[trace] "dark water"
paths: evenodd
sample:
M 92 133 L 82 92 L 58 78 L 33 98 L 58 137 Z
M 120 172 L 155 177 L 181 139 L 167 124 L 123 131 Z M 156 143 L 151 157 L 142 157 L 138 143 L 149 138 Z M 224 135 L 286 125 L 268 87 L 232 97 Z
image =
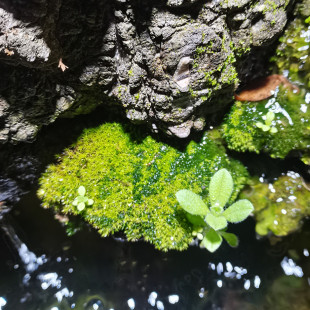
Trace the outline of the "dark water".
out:
M 189 250 L 182 252 L 173 251 L 165 253 L 156 250 L 150 245 L 143 242 L 129 243 L 111 238 L 103 239 L 93 230 L 86 226 L 72 237 L 67 237 L 64 229 L 49 210 L 42 209 L 34 191 L 24 197 L 4 223 L 0 235 L 0 309 L 7 310 L 30 309 L 54 310 L 71 309 L 112 309 L 116 310 L 129 309 L 230 309 L 310 309 L 310 223 L 305 223 L 302 231 L 271 245 L 268 239 L 257 240 L 254 231 L 254 221 L 249 219 L 243 223 L 230 227 L 230 231 L 235 232 L 240 237 L 240 246 L 235 250 L 225 244 L 216 253 L 212 254 L 193 245 Z
M 32 189 L 0 223 L 0 310 L 65 310 L 69 309 L 86 310 L 170 309 L 181 310 L 219 309 L 228 310 L 252 309 L 267 310 L 310 310 L 310 222 L 305 223 L 302 231 L 281 240 L 256 239 L 253 219 L 229 227 L 229 231 L 236 233 L 241 241 L 239 247 L 234 249 L 225 244 L 213 254 L 194 246 L 183 252 L 172 251 L 165 253 L 155 250 L 152 245 L 143 242 L 129 243 L 111 238 L 102 238 L 92 229 L 86 226 L 72 237 L 67 236 L 64 228 L 54 217 L 51 211 L 42 209 L 35 194 L 36 190 L 35 181 L 40 173 L 53 159 L 54 154 L 60 153 L 64 148 L 74 142 L 84 128 L 101 123 L 105 113 L 96 112 L 95 116 L 79 117 L 73 120 L 58 121 L 40 134 L 36 143 L 16 150 L 13 146 L 8 151 L 13 157 L 0 152 L 0 165 L 12 167 L 5 177 L 11 179 L 17 178 L 25 183 L 24 190 Z M 246 154 L 239 157 L 249 169 L 251 175 L 264 175 L 264 179 L 270 180 L 292 169 L 302 174 L 307 170 L 299 162 L 274 160 L 267 157 Z M 40 158 L 35 166 L 29 158 Z

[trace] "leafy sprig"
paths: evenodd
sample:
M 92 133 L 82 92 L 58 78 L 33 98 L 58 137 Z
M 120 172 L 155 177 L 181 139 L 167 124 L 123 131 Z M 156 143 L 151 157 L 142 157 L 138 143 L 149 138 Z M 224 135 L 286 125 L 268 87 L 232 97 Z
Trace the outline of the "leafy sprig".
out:
M 266 119 L 264 121 L 264 123 L 260 122 L 258 122 L 257 121 L 256 126 L 261 129 L 265 132 L 269 131 L 271 133 L 277 133 L 278 131 L 276 127 L 271 125 L 273 124 L 272 123 L 275 117 L 275 116 L 274 112 L 270 111 L 262 118 Z
M 194 228 L 193 234 L 201 241 L 201 245 L 208 249 L 211 252 L 216 251 L 222 243 L 223 237 L 231 247 L 236 247 L 238 244 L 238 239 L 236 235 L 226 232 L 228 222 L 235 223 L 241 222 L 247 218 L 253 210 L 254 208 L 250 201 L 245 199 L 237 201 L 230 206 L 226 208 L 225 207 L 228 202 L 233 190 L 233 180 L 230 173 L 225 169 L 221 169 L 212 176 L 209 186 L 210 206 L 207 206 L 200 196 L 189 190 L 184 189 L 177 192 L 176 197 L 181 206 L 187 213 L 188 220 L 193 224 Z
M 93 203 L 94 202 L 93 199 L 89 199 L 86 195 L 85 197 L 86 190 L 84 186 L 80 186 L 78 189 L 78 194 L 80 195 L 76 197 L 72 203 L 73 205 L 77 207 L 78 211 L 80 211 L 84 210 L 86 206 L 91 206 Z

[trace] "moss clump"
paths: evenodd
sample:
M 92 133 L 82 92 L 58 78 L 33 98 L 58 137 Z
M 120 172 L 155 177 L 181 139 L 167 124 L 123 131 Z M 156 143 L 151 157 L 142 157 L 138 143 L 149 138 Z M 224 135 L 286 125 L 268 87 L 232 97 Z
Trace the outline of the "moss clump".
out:
M 310 88 L 310 62 L 309 51 L 310 29 L 310 25 L 304 17 L 300 16 L 291 22 L 283 37 L 280 38 L 280 43 L 276 51 L 276 55 L 272 59 L 276 66 L 279 72 L 283 73 L 287 72 L 290 79 L 294 82 L 301 82 Z
M 258 102 L 246 103 L 236 102 L 226 120 L 223 126 L 225 138 L 229 148 L 239 151 L 252 151 L 258 153 L 261 151 L 269 152 L 272 157 L 284 158 L 291 150 L 301 150 L 307 152 L 310 146 L 310 123 L 309 125 L 310 113 L 309 109 L 310 97 L 308 89 L 310 86 L 310 59 L 309 55 L 310 26 L 304 16 L 298 16 L 289 26 L 284 35 L 281 39 L 275 55 L 272 59 L 274 62 L 274 71 L 286 76 L 301 89 L 298 95 L 287 89 L 281 88 L 276 90 L 274 97 L 268 100 Z M 272 125 L 274 133 L 268 131 L 264 132 L 262 129 L 257 127 L 256 123 L 264 123 L 263 117 L 270 111 L 275 112 L 275 118 Z M 265 7 L 274 10 L 276 7 L 272 1 L 264 1 Z
M 223 149 L 211 140 L 206 134 L 200 143 L 191 142 L 183 153 L 165 144 L 157 142 L 150 136 L 145 136 L 140 130 L 114 123 L 106 123 L 97 128 L 86 130 L 74 146 L 66 150 L 59 158 L 58 164 L 50 165 L 40 179 L 40 187 L 38 194 L 43 201 L 43 207 L 52 207 L 58 212 L 77 214 L 97 228 L 101 235 L 106 236 L 118 231 L 123 231 L 129 240 L 136 240 L 142 237 L 162 250 L 175 249 L 184 250 L 192 240 L 190 225 L 187 220 L 184 213 L 178 205 L 175 194 L 179 189 L 189 189 L 202 196 L 207 200 L 209 179 L 219 168 L 226 168 L 231 172 L 234 180 L 235 188 L 230 201 L 233 201 L 245 182 L 247 177 L 246 169 L 239 162 L 230 160 Z M 94 201 L 92 206 L 87 206 L 83 211 L 79 211 L 72 203 L 80 185 L 85 187 L 87 196 Z
M 310 146 L 310 125 L 309 121 L 310 117 L 310 111 L 309 106 L 310 100 L 302 89 L 299 94 L 295 94 L 288 89 L 280 88 L 279 92 L 276 92 L 273 98 L 259 102 L 244 103 L 236 102 L 226 119 L 223 126 L 224 137 L 229 148 L 238 151 L 252 151 L 258 153 L 261 151 L 268 152 L 272 157 L 283 158 L 292 150 L 308 150 Z M 264 131 L 258 127 L 256 123 L 263 122 L 266 115 L 271 110 L 275 115 L 272 125 L 278 132 L 272 133 L 269 131 Z
M 302 219 L 310 215 L 310 193 L 300 176 L 296 173 L 290 172 L 288 175 L 282 176 L 272 184 L 261 183 L 257 181 L 248 189 L 244 190 L 241 195 L 242 198 L 249 199 L 253 204 L 255 209 L 254 214 L 257 222 L 256 227 L 257 234 L 266 235 L 270 231 L 279 236 L 284 236 L 294 231 L 300 227 Z

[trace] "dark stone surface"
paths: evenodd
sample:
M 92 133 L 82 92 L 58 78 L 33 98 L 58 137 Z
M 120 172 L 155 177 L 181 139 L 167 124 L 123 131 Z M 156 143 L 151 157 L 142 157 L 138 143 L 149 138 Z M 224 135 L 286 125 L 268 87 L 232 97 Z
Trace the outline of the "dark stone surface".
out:
M 233 93 L 241 80 L 253 70 L 253 61 L 248 61 L 254 49 L 257 56 L 275 41 L 281 33 L 287 22 L 287 15 L 293 1 L 283 0 L 215 0 L 211 1 L 191 0 L 88 0 L 0 0 L 0 68 L 2 73 L 0 79 L 0 143 L 32 142 L 41 126 L 52 122 L 58 117 L 72 117 L 78 114 L 87 113 L 100 104 L 121 104 L 127 117 L 134 122 L 147 123 L 153 131 L 161 130 L 169 134 L 180 137 L 187 137 L 192 129 L 201 130 L 212 114 L 221 110 L 231 102 Z M 69 67 L 64 73 L 57 67 L 60 59 Z

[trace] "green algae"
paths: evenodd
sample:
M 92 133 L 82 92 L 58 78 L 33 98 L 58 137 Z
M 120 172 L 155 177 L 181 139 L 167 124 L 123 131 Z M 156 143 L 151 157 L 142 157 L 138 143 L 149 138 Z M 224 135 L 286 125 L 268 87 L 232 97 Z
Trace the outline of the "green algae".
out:
M 252 182 L 251 186 L 246 189 L 241 193 L 241 197 L 248 199 L 251 201 L 255 208 L 254 213 L 257 224 L 256 225 L 256 232 L 260 235 L 267 235 L 270 231 L 277 236 L 284 236 L 295 231 L 301 227 L 303 219 L 310 215 L 310 192 L 303 180 L 297 173 L 289 172 L 288 174 L 280 177 L 272 184 L 261 183 L 257 180 Z
M 67 213 L 79 215 L 96 228 L 103 237 L 122 230 L 128 239 L 134 241 L 141 238 L 152 243 L 157 248 L 162 250 L 175 249 L 182 250 L 187 248 L 192 239 L 192 228 L 187 220 L 183 210 L 179 207 L 175 195 L 177 191 L 184 188 L 189 189 L 200 195 L 208 202 L 208 185 L 211 177 L 219 168 L 226 168 L 231 172 L 235 186 L 230 202 L 234 200 L 247 178 L 247 171 L 240 163 L 229 159 L 224 149 L 214 142 L 205 134 L 200 143 L 190 142 L 185 151 L 180 151 L 145 135 L 142 130 L 114 123 L 106 123 L 96 128 L 86 130 L 74 145 L 66 150 L 59 156 L 58 163 L 50 165 L 40 179 L 40 187 L 38 194 L 43 202 L 43 207 L 52 208 L 57 212 Z M 72 203 L 80 186 L 84 186 L 88 197 L 94 201 L 92 206 L 87 206 L 81 213 Z
M 309 106 L 310 100 L 309 95 L 302 88 L 298 94 L 286 89 L 280 88 L 271 99 L 258 102 L 250 102 L 242 103 L 237 101 L 226 118 L 223 127 L 223 135 L 227 143 L 228 148 L 241 152 L 250 151 L 258 153 L 261 151 L 269 153 L 271 157 L 278 158 L 284 158 L 291 150 L 300 150 L 305 151 L 309 150 L 310 144 L 310 122 L 309 124 L 310 114 Z M 272 127 L 276 128 L 277 132 L 273 133 L 269 131 L 264 132 L 257 124 L 263 121 L 268 112 L 272 112 L 276 115 L 272 123 Z

